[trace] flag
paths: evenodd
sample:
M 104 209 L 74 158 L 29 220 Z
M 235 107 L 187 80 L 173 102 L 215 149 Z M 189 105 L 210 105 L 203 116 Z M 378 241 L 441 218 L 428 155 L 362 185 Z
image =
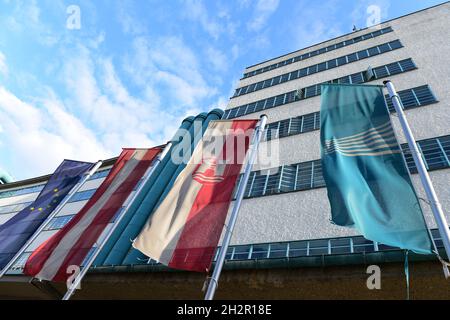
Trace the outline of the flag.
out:
M 172 268 L 193 271 L 204 272 L 209 270 L 224 224 L 232 197 L 232 193 L 246 155 L 249 145 L 249 141 L 258 120 L 234 120 L 230 121 L 211 121 L 201 141 L 197 144 L 191 158 L 184 169 L 180 173 L 166 196 L 150 217 L 138 236 L 133 243 L 133 247 L 150 257 Z
M 25 244 L 28 240 L 59 204 L 79 181 L 82 176 L 94 165 L 90 163 L 68 160 L 64 160 L 55 171 L 37 197 L 33 202 L 10 219 L 0 226 L 0 269 L 3 269 L 8 263 Z
M 36 249 L 28 259 L 25 265 L 24 273 L 41 280 L 58 281 L 66 281 L 70 275 L 67 271 L 69 266 L 81 266 L 101 234 L 114 216 L 121 208 L 126 200 L 150 166 L 156 155 L 160 152 L 160 147 L 149 149 L 124 149 L 105 179 L 82 209 L 60 230 Z
M 418 199 L 414 189 L 400 148 L 393 129 L 381 86 L 357 85 L 336 85 L 328 84 L 322 86 L 321 117 L 321 136 L 322 168 L 331 207 L 332 220 L 336 225 L 354 227 L 368 239 L 388 245 L 424 254 L 432 253 L 432 243 Z

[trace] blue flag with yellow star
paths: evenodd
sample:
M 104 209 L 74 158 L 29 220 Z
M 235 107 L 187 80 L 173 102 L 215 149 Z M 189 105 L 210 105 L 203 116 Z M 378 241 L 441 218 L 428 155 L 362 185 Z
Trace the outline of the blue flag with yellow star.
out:
M 3 269 L 19 250 L 24 246 L 27 241 L 52 212 L 67 195 L 74 186 L 79 182 L 81 178 L 93 165 L 92 163 L 82 162 L 70 160 L 64 160 L 49 179 L 47 183 L 38 196 L 31 204 L 15 215 L 5 223 L 0 226 L 0 269 Z

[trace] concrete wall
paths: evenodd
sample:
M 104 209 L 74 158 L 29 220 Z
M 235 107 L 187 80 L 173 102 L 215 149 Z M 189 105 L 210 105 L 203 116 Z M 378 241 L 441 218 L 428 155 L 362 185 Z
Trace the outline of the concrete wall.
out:
M 443 5 L 382 24 L 382 28 L 391 25 L 394 31 L 381 36 L 323 54 L 242 80 L 237 86 L 240 87 L 295 70 L 396 39 L 400 40 L 404 47 L 396 50 L 282 84 L 231 99 L 227 108 L 231 108 L 364 70 L 369 66 L 383 65 L 411 57 L 419 69 L 390 77 L 398 91 L 426 84 L 430 86 L 440 103 L 412 109 L 405 112 L 417 140 L 425 139 L 450 134 L 450 45 L 448 34 L 450 27 L 450 2 Z M 243 201 L 232 242 L 238 244 L 345 236 L 357 234 L 354 230 L 335 226 L 330 223 L 330 210 L 325 188 L 247 199 Z M 255 169 L 267 169 L 275 165 L 290 164 L 320 159 L 320 145 L 319 130 L 274 140 L 269 143 L 279 143 L 279 164 L 256 164 Z M 270 123 L 320 110 L 320 96 L 307 99 L 240 117 L 243 118 L 257 118 L 263 113 L 268 115 Z M 450 221 L 450 169 L 431 172 L 431 176 L 447 216 Z M 368 32 L 366 29 L 289 55 L 245 70 L 246 72 L 287 59 L 296 55 L 333 44 Z M 406 143 L 397 118 L 394 114 L 392 120 L 400 143 Z M 421 203 L 430 226 L 435 226 L 429 207 L 426 202 Z M 418 175 L 413 175 L 413 182 L 420 197 L 426 198 L 421 186 Z M 267 142 L 261 144 L 261 154 L 265 150 Z M 382 80 L 377 80 L 373 84 L 382 84 Z

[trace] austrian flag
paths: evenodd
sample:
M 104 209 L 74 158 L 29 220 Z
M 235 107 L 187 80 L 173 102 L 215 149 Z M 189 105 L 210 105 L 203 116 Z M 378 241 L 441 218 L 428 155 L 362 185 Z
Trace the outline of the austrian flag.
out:
M 83 208 L 66 225 L 34 251 L 27 261 L 23 272 L 41 280 L 60 281 L 66 281 L 69 276 L 68 272 L 69 266 L 80 266 L 86 258 L 100 236 L 115 215 L 122 207 L 129 196 L 150 167 L 155 157 L 162 151 L 160 147 L 149 149 L 124 149 L 106 178 Z
M 152 214 L 140 233 L 133 243 L 134 247 L 150 257 L 172 268 L 202 272 L 207 272 L 210 267 L 227 215 L 232 198 L 232 194 L 249 146 L 252 135 L 258 120 L 225 120 L 220 121 L 212 121 L 209 125 L 202 140 L 197 145 L 187 165 L 176 179 L 172 188 L 156 210 Z

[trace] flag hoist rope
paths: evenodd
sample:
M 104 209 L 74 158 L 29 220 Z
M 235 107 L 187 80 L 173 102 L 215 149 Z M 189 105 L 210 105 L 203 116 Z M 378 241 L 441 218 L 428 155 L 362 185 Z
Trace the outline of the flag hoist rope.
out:
M 149 171 L 132 197 L 129 202 L 128 206 L 119 214 L 110 230 L 108 232 L 103 240 L 97 248 L 96 247 L 92 255 L 83 267 L 79 274 L 76 277 L 71 285 L 69 286 L 67 291 L 62 300 L 69 300 L 81 282 L 81 281 L 93 263 L 100 252 L 116 229 L 119 224 L 128 211 L 131 205 L 134 201 L 146 183 L 153 174 L 158 166 L 165 157 L 169 151 L 172 145 L 172 142 L 168 142 L 165 146 L 163 150 L 156 156 Z
M 207 292 L 205 296 L 205 300 L 213 300 L 215 292 L 218 286 L 219 279 L 225 259 L 227 251 L 231 238 L 245 190 L 253 164 L 255 161 L 259 144 L 266 126 L 267 119 L 267 115 L 262 115 L 255 129 L 250 148 L 248 160 L 245 166 L 244 173 L 241 181 L 238 186 L 238 189 L 236 193 L 236 198 L 229 220 L 228 225 L 225 229 L 225 234 L 214 269 L 213 274 L 209 281 Z
M 50 222 L 61 210 L 68 202 L 72 197 L 84 184 L 99 168 L 103 163 L 103 161 L 98 161 L 84 176 L 84 178 L 77 183 L 72 189 L 69 193 L 60 203 L 47 218 L 38 228 L 22 247 L 14 256 L 8 263 L 0 272 L 0 278 L 4 276 L 5 274 L 25 251 L 29 246 L 40 234 Z
M 444 245 L 444 246 L 448 259 L 450 259 L 450 229 L 442 208 L 433 186 L 422 157 L 415 140 L 404 113 L 402 104 L 393 84 L 390 80 L 388 80 L 383 82 L 387 89 L 394 106 L 407 141 L 421 180 L 423 186 L 429 202 L 435 220 Z M 442 264 L 444 269 L 444 273 L 447 279 L 450 276 L 448 268 L 449 264 L 440 257 L 437 251 L 438 258 Z

